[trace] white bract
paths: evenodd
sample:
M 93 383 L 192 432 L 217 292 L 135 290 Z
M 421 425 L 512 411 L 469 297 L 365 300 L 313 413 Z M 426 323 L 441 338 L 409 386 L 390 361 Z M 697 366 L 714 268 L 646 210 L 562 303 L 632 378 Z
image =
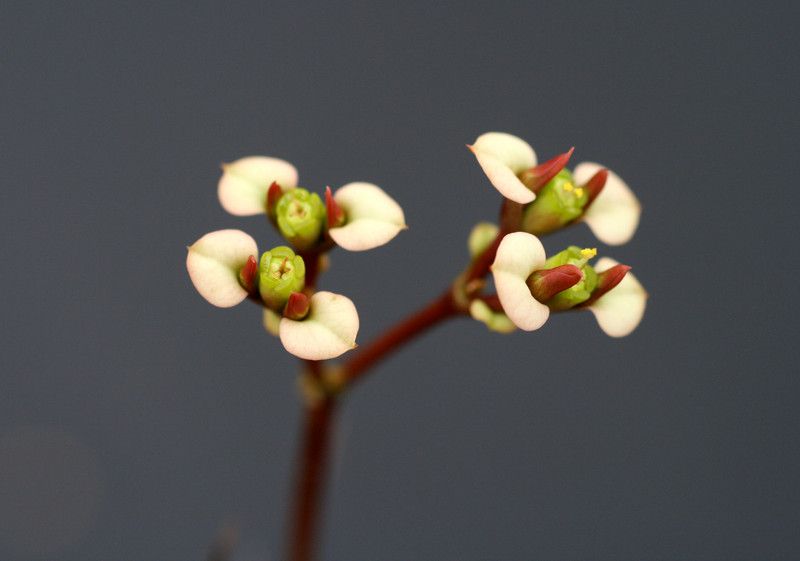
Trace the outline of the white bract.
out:
M 345 213 L 345 222 L 342 226 L 331 228 L 328 232 L 337 245 L 351 251 L 360 251 L 374 248 L 385 244 L 397 235 L 401 230 L 406 228 L 403 210 L 396 202 L 377 186 L 370 183 L 356 182 L 343 186 L 334 193 L 333 198 L 336 203 Z
M 515 232 L 505 236 L 499 245 L 494 262 L 491 267 L 498 297 L 505 313 L 514 324 L 521 329 L 531 331 L 539 328 L 547 321 L 550 312 L 549 307 L 534 299 L 526 280 L 536 271 L 542 269 L 546 261 L 545 250 L 537 237 L 524 232 Z
M 307 360 L 323 360 L 337 357 L 347 351 L 356 348 L 355 340 L 359 327 L 359 318 L 353 302 L 344 296 L 329 292 L 321 291 L 311 296 L 309 316 L 300 321 L 282 318 L 279 327 L 279 336 L 286 350 L 294 355 Z
M 230 213 L 239 216 L 247 216 L 260 214 L 266 212 L 268 191 L 273 182 L 278 183 L 284 191 L 297 186 L 298 172 L 292 164 L 280 159 L 261 156 L 249 156 L 228 164 L 223 164 L 223 174 L 218 185 L 218 197 L 223 208 Z
M 537 196 L 521 182 L 518 177 L 521 173 L 536 166 L 537 162 L 536 155 L 532 147 L 523 140 L 510 134 L 498 132 L 490 132 L 479 136 L 473 145 L 468 146 L 476 157 L 483 170 L 491 182 L 504 197 L 523 204 L 532 202 Z
M 637 228 L 641 212 L 641 206 L 637 198 L 627 185 L 617 174 L 608 169 L 608 176 L 604 187 L 579 220 L 585 221 L 597 238 L 608 245 L 620 245 L 630 241 Z M 589 162 L 580 163 L 575 169 L 573 175 L 576 185 L 585 184 L 595 173 L 606 168 L 600 164 Z
M 201 296 L 214 305 L 220 307 L 232 307 L 247 298 L 247 292 L 239 282 L 239 273 L 251 255 L 258 256 L 256 241 L 243 231 L 230 229 L 212 232 L 204 236 L 188 248 L 188 252 L 186 266 L 191 279 Z
M 587 308 L 592 311 L 602 330 L 608 335 L 614 337 L 622 337 L 631 333 L 639 324 L 642 320 L 648 295 L 636 277 L 628 272 L 619 284 Z M 605 271 L 618 264 L 615 260 L 605 257 L 598 260 L 595 268 L 598 273 Z

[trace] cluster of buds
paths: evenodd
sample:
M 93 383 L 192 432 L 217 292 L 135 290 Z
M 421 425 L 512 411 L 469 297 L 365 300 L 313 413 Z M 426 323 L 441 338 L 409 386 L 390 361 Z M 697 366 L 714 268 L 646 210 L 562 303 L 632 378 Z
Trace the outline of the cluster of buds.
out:
M 522 139 L 506 133 L 492 132 L 480 136 L 470 148 L 490 181 L 515 211 L 506 212 L 501 228 L 488 224 L 478 224 L 470 238 L 470 250 L 474 259 L 489 247 L 489 241 L 502 234 L 491 268 L 497 295 L 492 297 L 470 292 L 470 314 L 493 330 L 507 332 L 519 328 L 527 331 L 538 329 L 547 321 L 551 312 L 586 309 L 592 311 L 604 332 L 613 337 L 625 336 L 635 329 L 643 317 L 647 294 L 628 267 L 608 258 L 599 259 L 595 267 L 587 263 L 597 254 L 596 249 L 572 246 L 548 259 L 538 237 L 584 221 L 600 241 L 609 245 L 620 245 L 631 239 L 638 225 L 641 209 L 639 202 L 623 180 L 613 172 L 596 163 L 581 163 L 572 172 L 565 168 L 573 149 L 538 166 L 535 151 Z
M 367 250 L 385 244 L 406 227 L 402 208 L 376 185 L 361 182 L 345 185 L 334 194 L 327 187 L 323 201 L 320 196 L 297 186 L 298 174 L 294 166 L 280 159 L 255 156 L 224 165 L 218 188 L 219 200 L 224 209 L 237 216 L 265 214 L 287 243 L 259 255 L 256 242 L 251 236 L 240 230 L 224 230 L 208 233 L 188 248 L 187 268 L 194 286 L 207 301 L 219 307 L 231 307 L 249 298 L 264 306 L 264 323 L 269 331 L 279 336 L 284 347 L 292 354 L 308 360 L 322 360 L 336 357 L 353 348 L 359 326 L 358 314 L 352 301 L 344 296 L 314 289 L 317 274 L 324 264 L 327 252 L 337 246 L 353 251 Z

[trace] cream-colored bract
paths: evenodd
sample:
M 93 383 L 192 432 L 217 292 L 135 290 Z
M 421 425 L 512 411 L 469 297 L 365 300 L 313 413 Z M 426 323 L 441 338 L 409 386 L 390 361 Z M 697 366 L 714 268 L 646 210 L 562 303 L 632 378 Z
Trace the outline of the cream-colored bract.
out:
M 243 231 L 230 229 L 212 232 L 204 236 L 188 248 L 186 267 L 197 292 L 213 305 L 220 307 L 232 307 L 247 298 L 247 293 L 239 281 L 239 273 L 250 255 L 258 256 L 256 241 Z
M 620 245 L 629 241 L 637 229 L 641 212 L 641 206 L 637 198 L 624 181 L 616 174 L 609 170 L 607 180 L 602 190 L 586 211 L 580 220 L 585 221 L 597 238 L 608 245 Z M 578 165 L 574 171 L 574 180 L 577 185 L 585 184 L 593 175 L 605 167 L 599 164 L 591 162 L 585 162 Z
M 264 308 L 263 315 L 263 324 L 266 330 L 271 334 L 275 336 L 279 336 L 280 323 L 283 318 L 280 314 L 268 308 Z
M 345 212 L 346 221 L 343 226 L 329 229 L 329 234 L 338 245 L 350 251 L 359 251 L 371 249 L 383 245 L 395 237 L 401 230 L 406 228 L 403 210 L 398 203 L 377 186 L 371 183 L 355 182 L 346 185 L 337 190 L 333 197 L 335 201 Z
M 356 347 L 355 340 L 359 327 L 359 320 L 356 308 L 352 301 L 344 296 L 323 291 L 311 295 L 309 316 L 299 322 L 285 318 L 281 319 L 279 330 L 280 339 L 287 351 L 300 358 L 310 360 L 322 360 L 334 358 Z
M 531 331 L 540 328 L 548 320 L 550 311 L 547 306 L 537 301 L 532 295 L 526 281 L 533 272 L 542 268 L 546 261 L 545 250 L 537 237 L 524 232 L 515 232 L 505 236 L 499 245 L 496 256 L 491 268 L 498 297 L 505 313 L 514 324 L 521 329 Z
M 523 172 L 537 165 L 536 154 L 530 145 L 523 140 L 513 135 L 499 132 L 490 132 L 479 136 L 473 145 L 468 146 L 475 156 L 490 181 L 503 196 L 516 202 L 524 204 L 532 202 L 535 198 L 535 194 L 522 183 L 517 176 Z
M 636 277 L 628 272 L 619 284 L 588 307 L 594 314 L 602 330 L 611 337 L 622 337 L 631 333 L 641 322 L 645 309 L 648 295 Z M 595 268 L 598 272 L 602 272 L 618 264 L 615 260 L 605 257 L 598 260 Z
M 218 198 L 223 208 L 230 213 L 239 216 L 257 215 L 266 212 L 267 193 L 273 182 L 277 182 L 284 190 L 296 187 L 298 179 L 298 172 L 292 164 L 280 159 L 261 156 L 249 156 L 228 164 L 223 164 L 223 174 L 218 185 Z

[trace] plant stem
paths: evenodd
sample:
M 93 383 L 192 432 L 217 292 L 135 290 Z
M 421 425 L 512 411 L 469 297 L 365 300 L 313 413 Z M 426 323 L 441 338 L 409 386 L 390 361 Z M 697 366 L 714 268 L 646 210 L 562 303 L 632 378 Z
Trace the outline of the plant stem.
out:
M 341 387 L 348 387 L 363 377 L 366 372 L 376 363 L 387 357 L 406 343 L 440 322 L 455 315 L 460 312 L 452 296 L 452 291 L 448 290 L 444 294 L 396 325 L 391 328 L 365 346 L 355 351 L 351 359 L 347 361 L 344 365 L 340 380 Z
M 334 423 L 338 394 L 363 378 L 372 367 L 415 338 L 446 319 L 468 312 L 468 302 L 462 302 L 467 286 L 473 281 L 481 279 L 486 275 L 505 231 L 501 229 L 496 238 L 456 281 L 454 285 L 437 298 L 353 353 L 333 378 L 326 380 L 321 363 L 309 361 L 307 365 L 311 378 L 318 384 L 319 394 L 315 398 L 306 400 L 305 418 L 292 509 L 288 557 L 288 561 L 312 561 L 317 546 L 332 429 Z M 521 211 L 517 206 L 504 205 L 501 222 L 516 219 Z M 316 274 L 315 267 L 311 275 L 313 281 Z
M 335 423 L 336 397 L 327 394 L 317 400 L 306 401 L 305 415 L 302 438 L 303 442 L 298 461 L 299 466 L 296 477 L 287 558 L 291 561 L 309 561 L 313 560 L 318 541 L 319 531 L 332 430 Z
M 314 559 L 317 545 L 322 511 L 331 438 L 337 403 L 337 396 L 323 389 L 315 399 L 306 399 L 305 416 L 293 500 L 287 559 L 291 561 L 310 561 Z M 371 367 L 404 344 L 441 321 L 459 313 L 450 290 L 405 320 L 391 328 L 361 350 L 345 365 L 340 387 L 348 387 L 363 376 Z M 310 376 L 323 384 L 319 362 L 309 362 Z

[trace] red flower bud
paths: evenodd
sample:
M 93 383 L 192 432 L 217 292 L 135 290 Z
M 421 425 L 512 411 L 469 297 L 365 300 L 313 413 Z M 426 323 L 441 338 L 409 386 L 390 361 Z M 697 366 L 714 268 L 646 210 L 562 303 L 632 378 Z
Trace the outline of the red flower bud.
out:
M 267 214 L 270 220 L 274 220 L 276 215 L 276 207 L 279 199 L 283 196 L 284 192 L 281 186 L 277 182 L 273 182 L 270 186 L 267 192 Z
M 345 221 L 345 215 L 343 210 L 336 202 L 332 195 L 330 187 L 328 186 L 325 193 L 325 199 L 327 219 L 327 228 L 329 229 L 341 226 Z
M 584 213 L 600 193 L 605 185 L 609 173 L 607 169 L 601 169 L 594 174 L 585 184 L 580 186 L 582 188 L 588 193 L 588 201 L 584 207 Z
M 301 320 L 308 314 L 310 306 L 309 299 L 305 294 L 298 292 L 292 292 L 287 302 L 283 312 L 283 316 L 292 320 Z
M 565 166 L 569 160 L 574 149 L 574 147 L 567 152 L 525 171 L 520 174 L 519 178 L 522 183 L 536 194 L 538 194 L 547 182 L 557 175 Z
M 617 286 L 631 269 L 631 267 L 626 265 L 619 264 L 597 274 L 597 285 L 595 289 L 592 293 L 589 299 L 577 306 L 576 309 L 588 307 L 593 304 L 601 297 Z
M 572 287 L 576 284 L 583 278 L 583 274 L 579 268 L 574 265 L 567 264 L 550 269 L 540 270 L 534 272 L 529 278 L 527 282 L 533 296 L 537 300 L 542 303 L 546 303 L 557 294 Z
M 240 283 L 248 293 L 252 293 L 256 290 L 258 267 L 258 263 L 255 256 L 251 254 L 245 264 L 240 271 L 239 276 Z

